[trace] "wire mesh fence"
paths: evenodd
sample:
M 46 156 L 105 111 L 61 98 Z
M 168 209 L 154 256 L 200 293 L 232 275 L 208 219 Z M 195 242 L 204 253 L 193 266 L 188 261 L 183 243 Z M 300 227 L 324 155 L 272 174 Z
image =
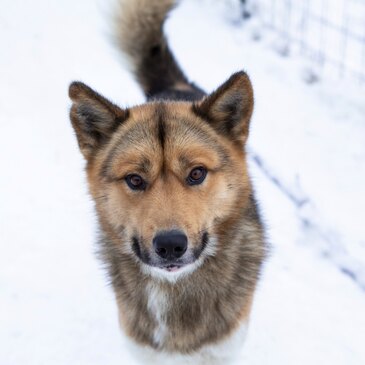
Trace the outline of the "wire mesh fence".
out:
M 281 49 L 283 53 L 299 52 L 312 66 L 313 72 L 322 75 L 327 75 L 341 77 L 349 77 L 365 86 L 365 0 L 241 0 L 246 15 L 251 13 L 259 19 L 261 25 L 274 32 L 281 41 Z

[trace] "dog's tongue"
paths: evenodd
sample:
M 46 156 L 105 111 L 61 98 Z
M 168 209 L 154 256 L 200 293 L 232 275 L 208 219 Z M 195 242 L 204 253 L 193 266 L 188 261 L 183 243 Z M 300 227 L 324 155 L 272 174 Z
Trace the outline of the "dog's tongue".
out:
M 177 266 L 171 266 L 167 267 L 167 269 L 169 272 L 173 272 L 178 270 L 180 268 Z

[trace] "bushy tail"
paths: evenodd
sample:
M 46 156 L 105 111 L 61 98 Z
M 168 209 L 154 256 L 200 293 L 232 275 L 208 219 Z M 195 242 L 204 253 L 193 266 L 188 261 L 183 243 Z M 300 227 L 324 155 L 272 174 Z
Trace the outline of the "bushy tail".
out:
M 135 76 L 142 87 L 145 93 L 148 98 L 164 97 L 175 99 L 196 99 L 201 98 L 204 94 L 201 90 L 194 85 L 189 83 L 170 50 L 165 36 L 163 32 L 163 24 L 169 12 L 176 4 L 176 0 L 119 0 L 119 7 L 117 15 L 117 38 L 118 44 L 122 51 L 127 57 L 130 63 Z

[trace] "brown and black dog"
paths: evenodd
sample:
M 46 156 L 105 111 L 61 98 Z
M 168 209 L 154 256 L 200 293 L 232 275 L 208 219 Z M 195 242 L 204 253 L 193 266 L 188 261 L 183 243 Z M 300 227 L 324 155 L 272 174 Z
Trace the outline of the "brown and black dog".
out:
M 143 364 L 229 364 L 242 343 L 246 330 L 253 296 L 266 251 L 264 236 L 247 168 L 245 148 L 253 106 L 253 90 L 248 76 L 242 71 L 234 74 L 214 92 L 208 95 L 187 80 L 171 53 L 162 29 L 166 16 L 174 5 L 174 0 L 125 0 L 120 2 L 117 19 L 118 44 L 129 60 L 135 75 L 148 98 L 145 104 L 126 109 L 115 105 L 83 83 L 73 82 L 68 90 L 72 101 L 71 118 L 80 149 L 87 162 L 86 170 L 91 194 L 95 202 L 100 228 L 100 241 L 102 256 L 108 266 L 119 309 L 121 327 L 133 345 Z

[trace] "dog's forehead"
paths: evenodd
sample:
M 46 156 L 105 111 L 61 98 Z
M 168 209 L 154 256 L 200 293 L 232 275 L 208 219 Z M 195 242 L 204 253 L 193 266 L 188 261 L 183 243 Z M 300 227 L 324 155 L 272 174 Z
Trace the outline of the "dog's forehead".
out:
M 219 140 L 212 129 L 205 123 L 200 120 L 192 111 L 191 104 L 182 102 L 166 103 L 155 102 L 132 108 L 130 112 L 130 119 L 125 128 L 121 130 L 119 137 L 118 143 L 121 149 L 154 150 L 160 148 L 165 149 L 188 148 L 186 147 L 197 145 L 211 149 L 220 144 Z
M 104 163 L 104 171 L 109 171 L 114 175 L 120 175 L 120 171 L 124 171 L 125 167 L 132 168 L 136 167 L 137 171 L 153 171 L 158 172 L 161 166 L 190 166 L 196 163 L 206 165 L 213 168 L 227 161 L 228 153 L 213 131 L 197 118 L 193 114 L 187 103 L 174 103 L 170 105 L 154 103 L 132 109 L 130 113 L 130 120 L 119 130 L 110 147 Z

